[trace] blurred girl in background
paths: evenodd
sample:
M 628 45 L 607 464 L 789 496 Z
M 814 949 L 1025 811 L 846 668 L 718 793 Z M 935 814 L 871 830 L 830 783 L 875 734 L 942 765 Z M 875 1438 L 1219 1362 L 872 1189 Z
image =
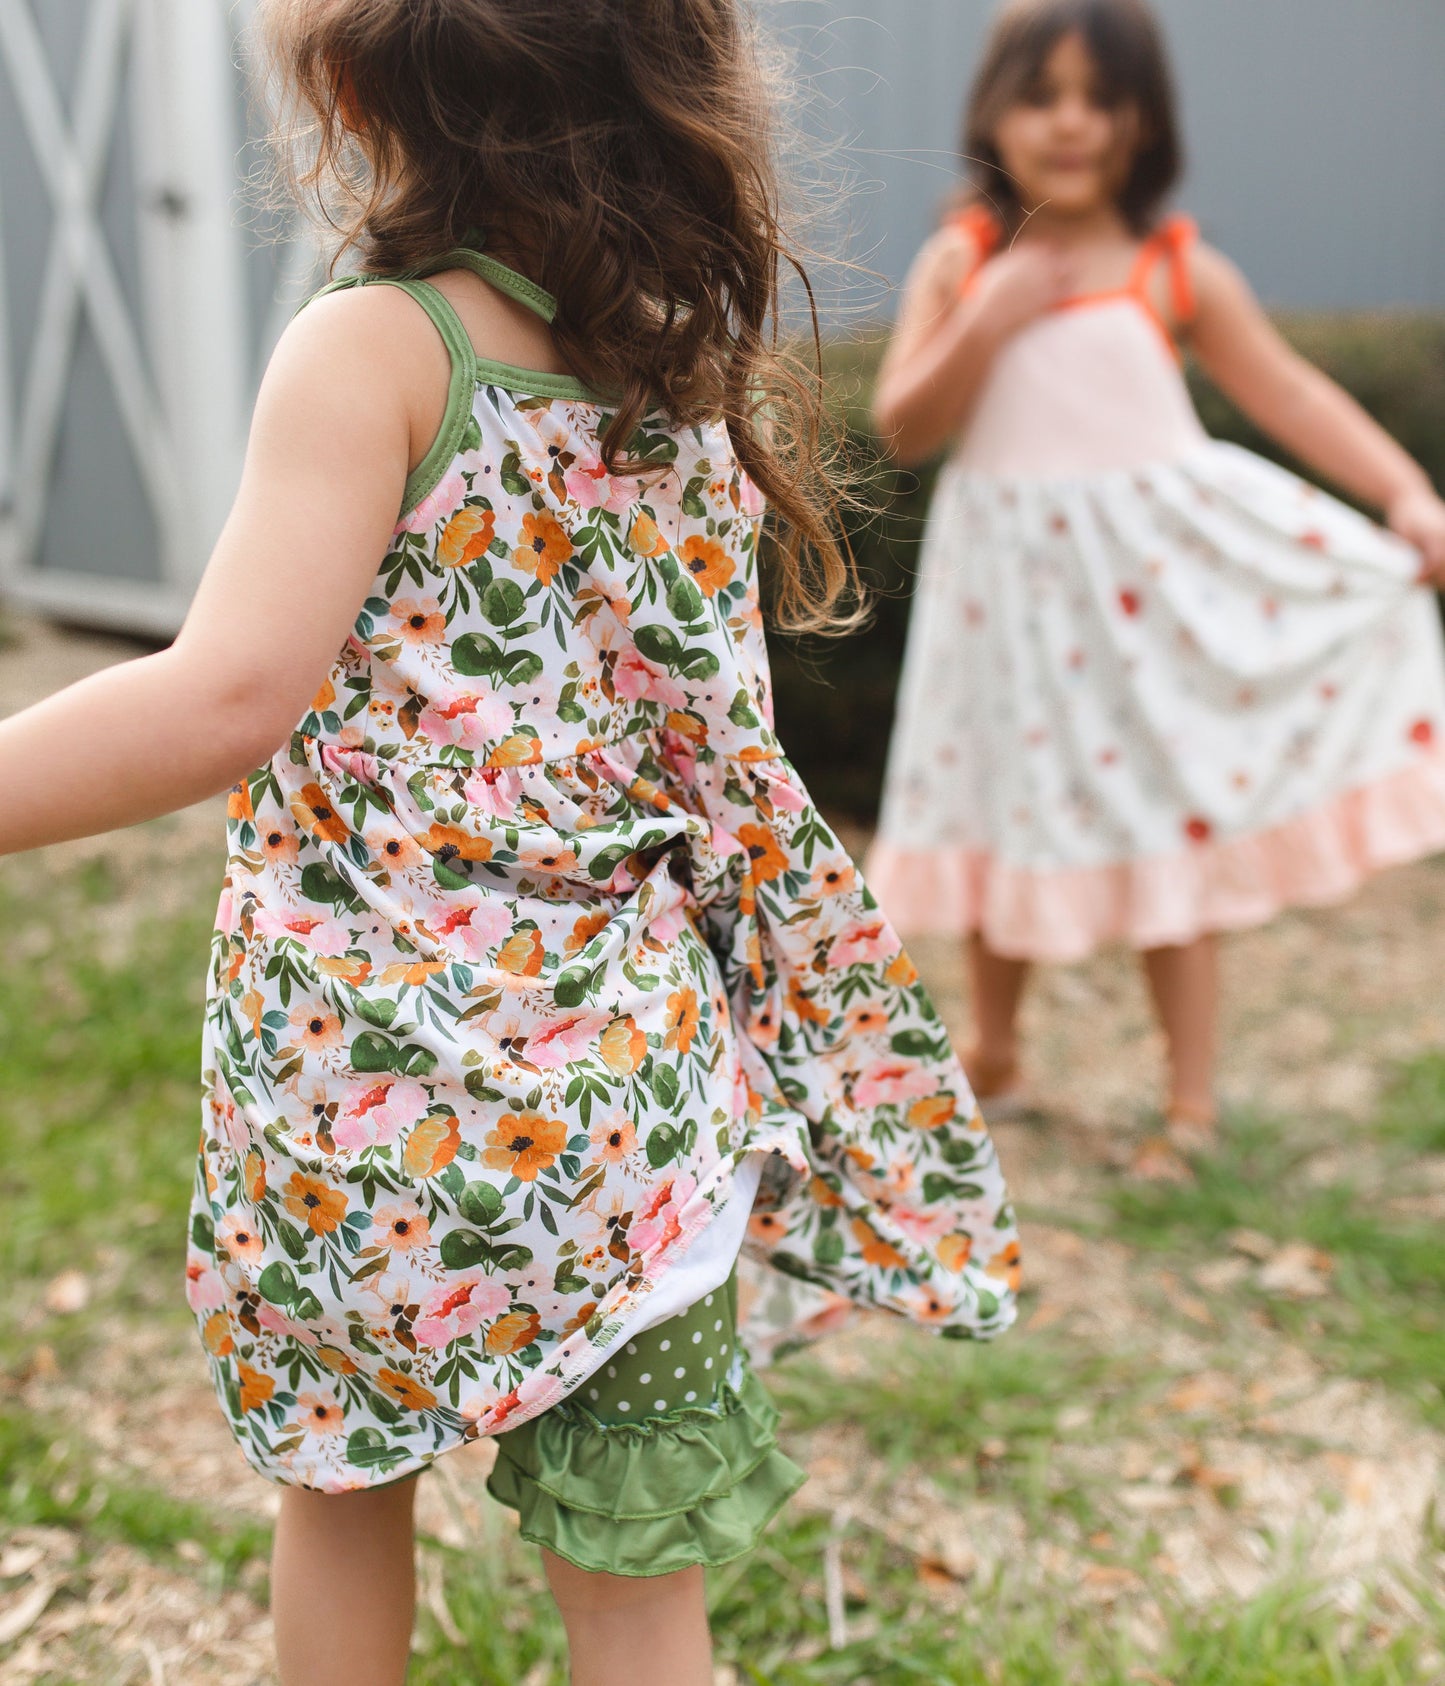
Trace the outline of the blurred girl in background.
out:
M 1377 869 L 1445 847 L 1445 677 L 1435 605 L 1424 584 L 1445 580 L 1445 509 L 1422 469 L 1335 384 L 1289 349 L 1230 262 L 1164 209 L 1182 164 L 1169 73 L 1156 22 L 1144 0 L 1017 0 L 997 14 L 968 106 L 963 144 L 973 188 L 916 259 L 876 391 L 878 429 L 907 464 L 949 450 L 930 514 L 870 881 L 903 930 L 968 933 L 977 1035 L 966 1061 L 978 1095 L 999 1104 L 1022 1099 L 1016 1016 L 1032 961 L 1072 961 L 1113 939 L 1139 949 L 1168 1051 L 1167 1136 L 1148 1141 L 1137 1165 L 1142 1174 L 1187 1175 L 1183 1154 L 1210 1146 L 1216 1129 L 1217 932 L 1258 924 L 1289 905 L 1337 902 Z M 1389 532 L 1279 467 L 1204 434 L 1182 378 L 1181 346 L 1269 436 L 1384 517 Z

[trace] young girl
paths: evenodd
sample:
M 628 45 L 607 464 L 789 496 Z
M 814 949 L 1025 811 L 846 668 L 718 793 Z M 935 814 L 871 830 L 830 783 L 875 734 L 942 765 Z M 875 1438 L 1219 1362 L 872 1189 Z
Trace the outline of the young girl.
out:
M 1217 997 L 1215 932 L 1262 922 L 1284 906 L 1338 900 L 1377 868 L 1445 847 L 1445 677 L 1435 605 L 1418 583 L 1445 580 L 1445 510 L 1421 469 L 1337 387 L 1288 349 L 1232 267 L 1181 218 L 1159 216 L 1180 164 L 1168 74 L 1155 22 L 1142 0 L 1019 0 L 998 15 L 969 106 L 964 141 L 975 197 L 928 242 L 916 263 L 877 388 L 877 424 L 907 463 L 951 446 L 931 511 L 870 880 L 901 928 L 969 933 L 978 1036 L 966 1065 L 980 1097 L 1017 1098 L 1020 1082 L 1015 1020 L 1030 961 L 1070 961 L 1115 938 L 1139 949 L 1168 1046 L 1173 1153 L 1153 1141 L 1143 1168 L 1183 1175 L 1178 1148 L 1206 1146 L 1213 1135 Z M 1203 434 L 1179 369 L 1179 344 L 1270 435 L 1385 515 L 1394 537 L 1283 470 Z
M 284 1486 L 271 1579 L 281 1676 L 291 1686 L 396 1686 L 405 1671 L 412 1612 L 411 1478 L 453 1447 L 498 1435 L 492 1489 L 542 1546 L 581 1684 L 651 1679 L 686 1686 L 712 1682 L 701 1570 L 743 1552 L 802 1477 L 774 1445 L 774 1415 L 734 1336 L 733 1274 L 745 1232 L 788 1275 L 959 1335 L 992 1335 L 1010 1322 L 1018 1250 L 994 1154 L 941 1026 L 899 945 L 774 739 L 756 568 L 763 493 L 776 504 L 782 602 L 794 618 L 826 623 L 845 577 L 807 441 L 818 417 L 766 349 L 781 248 L 764 92 L 734 0 L 581 9 L 528 0 L 272 0 L 264 10 L 279 65 L 320 135 L 311 173 L 362 267 L 294 322 L 265 378 L 240 495 L 184 630 L 168 651 L 102 673 L 0 726 L 0 853 L 132 823 L 229 786 L 229 868 L 217 922 L 205 1033 L 206 1101 L 187 1283 L 226 1418 L 256 1470 Z M 803 543 L 823 559 L 821 581 L 801 570 Z

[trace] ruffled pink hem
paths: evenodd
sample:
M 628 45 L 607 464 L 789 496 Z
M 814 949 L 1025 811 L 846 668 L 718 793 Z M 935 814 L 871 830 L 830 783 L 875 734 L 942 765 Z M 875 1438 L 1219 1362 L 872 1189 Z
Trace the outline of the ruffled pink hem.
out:
M 1078 961 L 1105 943 L 1119 941 L 1139 949 L 1185 944 L 1206 933 L 1255 927 L 1289 907 L 1333 904 L 1350 896 L 1372 873 L 1445 850 L 1445 754 L 1426 750 L 1418 763 L 1268 831 L 1226 841 L 1203 841 L 1181 853 L 1095 867 L 1040 871 L 1014 867 L 986 853 L 956 849 L 910 850 L 879 840 L 868 855 L 864 875 L 885 913 L 902 935 L 960 935 L 980 930 L 991 948 L 1003 956 L 1053 962 Z

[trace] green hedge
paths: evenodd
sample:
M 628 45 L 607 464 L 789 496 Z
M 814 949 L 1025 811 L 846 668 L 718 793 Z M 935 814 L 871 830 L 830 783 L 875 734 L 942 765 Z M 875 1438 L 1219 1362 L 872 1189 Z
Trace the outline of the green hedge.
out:
M 822 805 L 867 824 L 876 814 L 920 536 L 936 469 L 914 476 L 881 464 L 868 424 L 868 396 L 880 346 L 849 343 L 828 348 L 829 375 L 844 411 L 858 460 L 859 485 L 872 510 L 849 521 L 854 549 L 875 601 L 868 628 L 843 640 L 771 638 L 781 738 Z M 1292 342 L 1356 396 L 1424 465 L 1438 485 L 1445 486 L 1445 317 L 1355 316 L 1290 316 L 1281 323 Z M 1191 371 L 1191 385 L 1207 430 L 1279 460 L 1289 461 L 1223 397 Z

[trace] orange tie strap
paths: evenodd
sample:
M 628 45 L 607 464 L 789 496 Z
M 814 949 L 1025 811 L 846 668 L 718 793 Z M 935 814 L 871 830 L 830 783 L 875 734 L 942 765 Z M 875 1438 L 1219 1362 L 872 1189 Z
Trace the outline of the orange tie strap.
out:
M 1198 237 L 1198 225 L 1188 216 L 1177 214 L 1170 217 L 1155 230 L 1141 248 L 1130 284 L 1151 314 L 1157 316 L 1149 286 L 1155 268 L 1161 261 L 1166 264 L 1170 293 L 1170 303 L 1176 328 L 1187 327 L 1194 321 L 1197 305 L 1189 263 L 1189 253 Z

